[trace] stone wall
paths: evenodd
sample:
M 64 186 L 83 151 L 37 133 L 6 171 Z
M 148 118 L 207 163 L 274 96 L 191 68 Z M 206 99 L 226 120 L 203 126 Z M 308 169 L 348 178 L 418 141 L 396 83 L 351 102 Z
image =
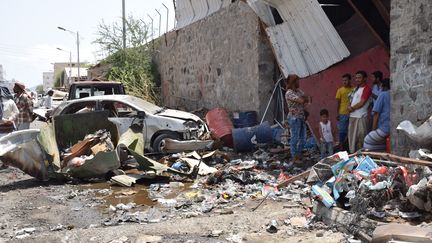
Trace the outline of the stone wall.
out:
M 391 15 L 391 29 L 390 33 L 391 45 L 391 62 L 390 66 L 392 82 L 391 93 L 392 93 L 391 124 L 391 132 L 392 152 L 406 156 L 410 148 L 415 148 L 415 146 L 409 142 L 405 135 L 397 132 L 396 128 L 399 123 L 404 120 L 411 120 L 414 124 L 419 125 L 432 115 L 432 48 L 431 44 L 432 36 L 432 1 L 428 0 L 392 0 Z
M 203 108 L 211 109 L 217 107 L 223 107 L 231 111 L 244 111 L 253 110 L 263 114 L 273 87 L 275 68 L 275 63 L 271 49 L 258 18 L 254 12 L 246 3 L 238 2 L 227 7 L 204 19 L 176 31 L 168 33 L 160 39 L 155 48 L 156 54 L 155 58 L 161 77 L 161 91 L 164 104 L 170 107 L 184 108 L 188 110 Z

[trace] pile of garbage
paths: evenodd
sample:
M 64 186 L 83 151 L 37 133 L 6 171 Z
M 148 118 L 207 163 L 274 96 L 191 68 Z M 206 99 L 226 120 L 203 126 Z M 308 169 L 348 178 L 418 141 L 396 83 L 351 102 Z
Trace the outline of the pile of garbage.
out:
M 365 152 L 349 156 L 347 152 L 340 152 L 321 161 L 312 167 L 307 182 L 313 185 L 311 188 L 312 194 L 328 208 L 338 206 L 358 215 L 362 215 L 372 219 L 387 222 L 406 220 L 423 220 L 431 216 L 423 213 L 432 211 L 432 172 L 427 165 L 432 166 L 432 162 L 411 159 L 379 153 Z M 373 156 L 387 159 L 372 159 Z
M 312 206 L 310 198 L 310 187 L 304 182 L 300 180 L 295 180 L 296 175 L 304 173 L 304 169 L 295 167 L 292 163 L 288 163 L 289 155 L 284 151 L 271 153 L 261 149 L 253 153 L 239 155 L 231 151 L 223 151 L 179 153 L 165 156 L 159 159 L 159 163 L 184 173 L 189 173 L 195 167 L 199 168 L 197 178 L 193 179 L 177 174 L 172 174 L 168 180 L 157 183 L 153 182 L 147 189 L 149 199 L 157 203 L 158 207 L 153 207 L 145 211 L 134 210 L 135 205 L 130 204 L 131 208 L 124 209 L 123 205 L 110 205 L 111 217 L 105 221 L 103 225 L 111 225 L 126 222 L 149 223 L 157 222 L 173 217 L 181 217 L 188 218 L 210 213 L 215 214 L 233 214 L 234 208 L 244 207 L 246 202 L 250 199 L 257 202 L 252 210 L 256 210 L 265 200 L 290 201 L 292 207 Z M 294 179 L 292 184 L 286 185 L 285 182 Z

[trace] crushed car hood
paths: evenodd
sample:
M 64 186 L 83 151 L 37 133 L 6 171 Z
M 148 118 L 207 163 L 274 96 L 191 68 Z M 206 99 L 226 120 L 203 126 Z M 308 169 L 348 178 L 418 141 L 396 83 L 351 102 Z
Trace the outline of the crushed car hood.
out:
M 192 120 L 198 122 L 202 120 L 197 116 L 193 114 L 186 112 L 177 110 L 167 109 L 157 114 L 157 115 L 167 117 L 175 118 L 183 120 Z

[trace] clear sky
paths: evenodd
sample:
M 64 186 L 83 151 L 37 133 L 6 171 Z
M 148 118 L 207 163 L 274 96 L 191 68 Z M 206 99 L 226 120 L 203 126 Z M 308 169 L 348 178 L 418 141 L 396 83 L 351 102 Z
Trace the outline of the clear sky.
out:
M 0 62 L 3 66 L 6 80 L 15 79 L 25 83 L 27 87 L 33 87 L 42 83 L 42 73 L 53 70 L 52 62 L 69 62 L 69 53 L 56 50 L 57 47 L 72 52 L 72 59 L 76 62 L 76 37 L 72 34 L 56 28 L 60 26 L 80 34 L 80 62 L 96 63 L 98 46 L 92 43 L 96 38 L 97 26 L 103 19 L 105 23 L 112 23 L 116 21 L 121 21 L 122 11 L 122 0 L 75 0 L 71 1 L 61 0 L 0 0 Z M 173 0 L 126 0 L 126 14 L 150 23 L 149 14 L 154 20 L 154 25 L 157 30 L 159 23 L 159 16 L 154 9 L 158 9 L 162 16 L 162 34 L 166 28 L 166 11 L 162 4 L 163 2 L 169 9 L 169 29 L 173 29 L 174 23 Z

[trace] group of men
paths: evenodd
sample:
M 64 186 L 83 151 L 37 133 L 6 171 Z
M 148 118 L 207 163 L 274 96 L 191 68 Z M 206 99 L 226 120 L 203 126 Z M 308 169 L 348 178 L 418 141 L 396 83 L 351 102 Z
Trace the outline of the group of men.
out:
M 343 75 L 343 87 L 339 88 L 337 92 L 336 98 L 338 102 L 339 122 L 338 121 L 339 139 L 340 143 L 345 143 L 347 137 L 349 148 L 349 152 L 353 153 L 363 148 L 372 151 L 384 151 L 386 147 L 386 140 L 390 133 L 390 79 L 383 79 L 383 73 L 379 71 L 372 72 L 374 79 L 372 89 L 367 83 L 367 73 L 364 71 L 358 71 L 355 75 L 355 86 L 353 89 L 350 84 L 351 78 L 350 74 Z
M 336 93 L 337 107 L 338 113 L 337 117 L 338 123 L 339 141 L 341 145 L 348 144 L 348 149 L 350 153 L 363 149 L 374 151 L 384 151 L 386 147 L 386 140 L 390 132 L 390 83 L 389 79 L 383 79 L 383 74 L 379 70 L 373 73 L 374 80 L 372 89 L 367 83 L 367 73 L 364 71 L 357 71 L 354 76 L 355 82 L 355 87 L 351 87 L 351 74 L 344 74 L 342 77 L 343 86 L 338 89 Z M 302 152 L 306 136 L 306 123 L 307 115 L 306 106 L 311 103 L 311 96 L 306 96 L 303 91 L 299 89 L 299 77 L 296 75 L 289 75 L 285 82 L 285 86 L 286 90 L 285 97 L 287 103 L 288 115 L 287 120 L 291 135 L 290 148 L 294 163 L 301 163 Z M 336 137 L 329 118 L 329 113 L 325 108 L 320 110 L 319 141 L 322 158 L 333 153 L 333 147 L 336 142 Z
M 15 130 L 20 130 L 29 129 L 31 123 L 33 119 L 33 103 L 31 97 L 25 89 L 25 85 L 18 82 L 14 84 L 13 91 L 15 96 L 12 95 L 7 87 L 0 87 L 0 138 Z

